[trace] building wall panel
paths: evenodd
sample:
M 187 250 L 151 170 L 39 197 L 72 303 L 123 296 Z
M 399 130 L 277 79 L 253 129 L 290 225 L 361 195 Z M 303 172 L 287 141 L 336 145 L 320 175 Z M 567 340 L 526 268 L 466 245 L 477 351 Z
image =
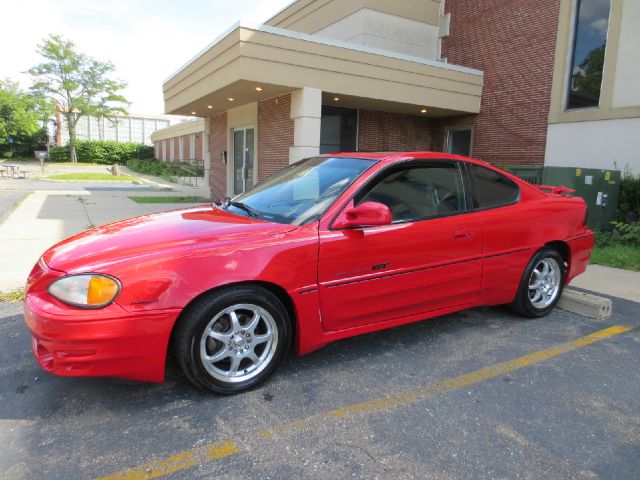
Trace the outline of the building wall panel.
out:
M 258 103 L 258 182 L 289 164 L 289 147 L 294 146 L 294 121 L 290 118 L 291 102 L 291 95 L 287 94 Z
M 211 117 L 210 127 L 209 148 L 211 155 L 211 165 L 209 182 L 213 199 L 217 201 L 227 194 L 226 182 L 227 176 L 227 165 L 221 162 L 221 156 L 222 152 L 227 150 L 227 112 Z
M 431 125 L 429 119 L 424 117 L 368 110 L 359 110 L 358 151 L 392 151 L 429 150 L 431 146 Z
M 446 0 L 445 12 L 451 14 L 450 33 L 442 42 L 442 55 L 451 63 L 484 70 L 484 84 L 480 112 L 474 120 L 473 153 L 475 157 L 497 164 L 520 164 L 543 165 L 544 159 L 557 30 L 558 24 L 560 0 L 509 0 L 508 5 L 502 0 Z

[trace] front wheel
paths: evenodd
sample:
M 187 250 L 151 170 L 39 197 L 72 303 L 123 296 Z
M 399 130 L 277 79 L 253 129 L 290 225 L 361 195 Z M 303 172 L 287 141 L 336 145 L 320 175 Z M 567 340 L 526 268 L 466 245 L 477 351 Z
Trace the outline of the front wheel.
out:
M 510 306 L 515 312 L 526 317 L 541 317 L 546 315 L 554 308 L 562 293 L 565 280 L 566 270 L 564 260 L 560 253 L 553 248 L 547 247 L 537 252 L 532 258 L 526 268 L 520 283 L 515 300 Z
M 216 393 L 229 394 L 249 389 L 267 377 L 287 353 L 291 337 L 291 329 L 287 312 L 281 301 L 269 291 L 259 287 L 243 286 L 231 288 L 205 296 L 197 301 L 183 316 L 176 327 L 174 346 L 178 363 L 189 380 L 197 386 Z

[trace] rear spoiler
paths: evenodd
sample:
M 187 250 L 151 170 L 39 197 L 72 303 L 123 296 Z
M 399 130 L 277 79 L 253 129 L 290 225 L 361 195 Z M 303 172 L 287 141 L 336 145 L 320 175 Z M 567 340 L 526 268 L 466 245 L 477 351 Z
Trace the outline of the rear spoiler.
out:
M 546 193 L 557 194 L 570 194 L 575 193 L 575 190 L 573 190 L 563 186 L 553 186 L 539 185 L 535 185 L 538 189 Z

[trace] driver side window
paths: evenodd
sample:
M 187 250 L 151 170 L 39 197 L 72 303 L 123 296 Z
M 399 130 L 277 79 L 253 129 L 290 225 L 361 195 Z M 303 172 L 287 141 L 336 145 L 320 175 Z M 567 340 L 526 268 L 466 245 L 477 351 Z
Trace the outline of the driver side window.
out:
M 459 213 L 466 210 L 464 192 L 461 173 L 456 163 L 434 162 L 394 170 L 385 174 L 364 191 L 357 200 L 356 204 L 368 201 L 378 202 L 388 206 L 392 214 L 392 223 L 415 221 Z

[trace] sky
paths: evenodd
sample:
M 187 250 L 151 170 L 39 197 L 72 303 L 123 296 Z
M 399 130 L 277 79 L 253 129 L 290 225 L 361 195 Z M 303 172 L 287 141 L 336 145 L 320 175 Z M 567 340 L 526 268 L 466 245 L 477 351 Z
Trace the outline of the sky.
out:
M 37 45 L 50 34 L 58 34 L 74 42 L 79 51 L 99 60 L 113 62 L 116 68 L 114 76 L 129 83 L 124 93 L 131 104 L 129 112 L 141 114 L 163 114 L 162 84 L 167 78 L 223 32 L 240 20 L 256 23 L 261 23 L 289 4 L 292 0 L 9 0 L 2 4 L 2 26 L 0 30 L 0 77 L 18 81 L 25 89 L 31 85 L 31 78 L 25 71 L 39 62 L 40 58 L 36 52 Z
M 593 49 L 601 46 L 607 35 L 610 6 L 610 0 L 582 0 L 580 4 L 577 48 L 575 58 L 575 65 L 579 65 L 588 54 Z

